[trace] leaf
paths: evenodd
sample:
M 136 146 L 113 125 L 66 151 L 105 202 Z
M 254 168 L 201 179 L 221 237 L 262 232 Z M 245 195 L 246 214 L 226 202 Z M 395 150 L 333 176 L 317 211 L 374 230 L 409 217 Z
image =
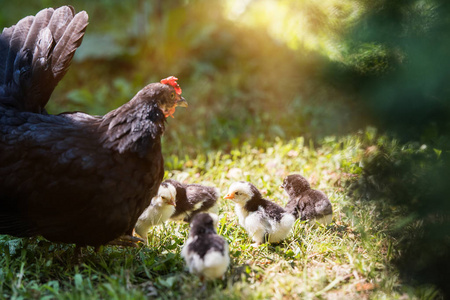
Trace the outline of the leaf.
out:
M 442 151 L 443 150 L 437 149 L 433 149 L 436 154 L 438 159 L 440 158 Z
M 81 290 L 82 288 L 83 283 L 83 279 L 81 274 L 75 274 L 74 279 L 76 289 Z
M 158 281 L 159 283 L 165 287 L 170 288 L 172 288 L 174 284 L 177 280 L 176 276 L 171 276 L 164 279 L 159 278 Z

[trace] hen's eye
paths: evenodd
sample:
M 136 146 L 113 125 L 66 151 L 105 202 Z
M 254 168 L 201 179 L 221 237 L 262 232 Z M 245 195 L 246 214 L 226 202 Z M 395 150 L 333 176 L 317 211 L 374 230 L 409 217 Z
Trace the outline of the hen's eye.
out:
M 170 96 L 172 100 L 173 99 L 175 98 L 175 93 L 172 92 Z

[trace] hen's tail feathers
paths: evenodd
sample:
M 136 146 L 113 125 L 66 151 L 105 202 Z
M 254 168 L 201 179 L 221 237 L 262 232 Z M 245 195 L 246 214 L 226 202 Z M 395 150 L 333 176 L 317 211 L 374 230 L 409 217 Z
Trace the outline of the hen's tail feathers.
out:
M 88 16 L 86 12 L 82 11 L 75 15 L 74 9 L 70 6 L 64 6 L 55 10 L 51 8 L 42 10 L 35 16 L 29 16 L 22 19 L 15 25 L 4 29 L 0 37 L 0 103 L 22 110 L 36 112 L 43 112 L 52 92 L 67 71 L 76 49 L 80 46 L 88 23 Z

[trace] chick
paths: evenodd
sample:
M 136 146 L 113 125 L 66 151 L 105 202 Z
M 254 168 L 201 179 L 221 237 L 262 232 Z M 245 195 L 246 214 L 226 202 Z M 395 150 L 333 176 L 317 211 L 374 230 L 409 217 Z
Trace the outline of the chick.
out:
M 176 189 L 171 185 L 163 182 L 160 186 L 157 195 L 152 199 L 150 204 L 137 220 L 135 227 L 135 232 L 144 239 L 148 246 L 148 234 L 150 227 L 160 224 L 168 220 L 171 215 L 175 212 L 175 207 Z
M 309 182 L 302 176 L 298 174 L 292 174 L 285 178 L 281 187 L 286 191 L 290 198 L 290 199 L 286 206 L 286 210 L 302 220 L 313 220 L 324 225 L 328 225 L 332 220 L 332 206 L 330 201 L 326 195 L 322 192 L 317 190 L 311 189 Z
M 262 196 L 258 189 L 252 183 L 240 181 L 234 183 L 230 186 L 228 194 L 223 199 L 229 199 L 235 202 L 235 211 L 238 216 L 240 225 L 245 229 L 255 243 L 255 245 L 259 245 L 265 242 L 276 243 L 286 238 L 290 231 L 295 221 L 295 217 L 280 206 L 273 202 L 262 198 Z
M 183 220 L 186 222 L 190 222 L 195 215 L 201 212 L 209 212 L 217 214 L 218 212 L 218 208 L 217 201 L 220 194 L 217 188 L 205 186 L 197 184 L 184 184 L 172 179 L 168 179 L 163 182 L 176 188 L 176 206 L 174 214 L 169 218 L 172 220 Z
M 227 269 L 230 261 L 229 255 L 228 244 L 225 239 L 217 234 L 215 229 L 215 225 L 217 222 L 217 214 L 199 213 L 192 218 L 190 233 L 189 237 L 183 247 L 181 253 L 182 256 L 185 260 L 190 272 L 191 273 L 199 276 L 202 282 L 205 279 L 211 280 L 219 278 L 223 276 Z

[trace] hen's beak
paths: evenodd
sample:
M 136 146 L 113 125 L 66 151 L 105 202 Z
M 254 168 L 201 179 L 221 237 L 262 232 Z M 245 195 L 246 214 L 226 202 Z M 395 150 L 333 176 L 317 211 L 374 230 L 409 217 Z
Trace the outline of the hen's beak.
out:
M 188 107 L 188 102 L 183 98 L 185 97 L 180 97 L 180 98 L 175 104 L 175 106 Z
M 170 117 L 174 118 L 174 116 L 173 115 L 176 109 L 176 107 L 180 106 L 183 107 L 188 107 L 188 105 L 187 101 L 184 99 L 185 98 L 180 96 L 178 100 L 176 101 L 174 106 L 169 110 L 164 112 L 166 118 L 170 116 Z
M 225 198 L 223 199 L 227 199 L 232 200 L 234 199 L 234 193 L 229 193 L 223 197 Z

